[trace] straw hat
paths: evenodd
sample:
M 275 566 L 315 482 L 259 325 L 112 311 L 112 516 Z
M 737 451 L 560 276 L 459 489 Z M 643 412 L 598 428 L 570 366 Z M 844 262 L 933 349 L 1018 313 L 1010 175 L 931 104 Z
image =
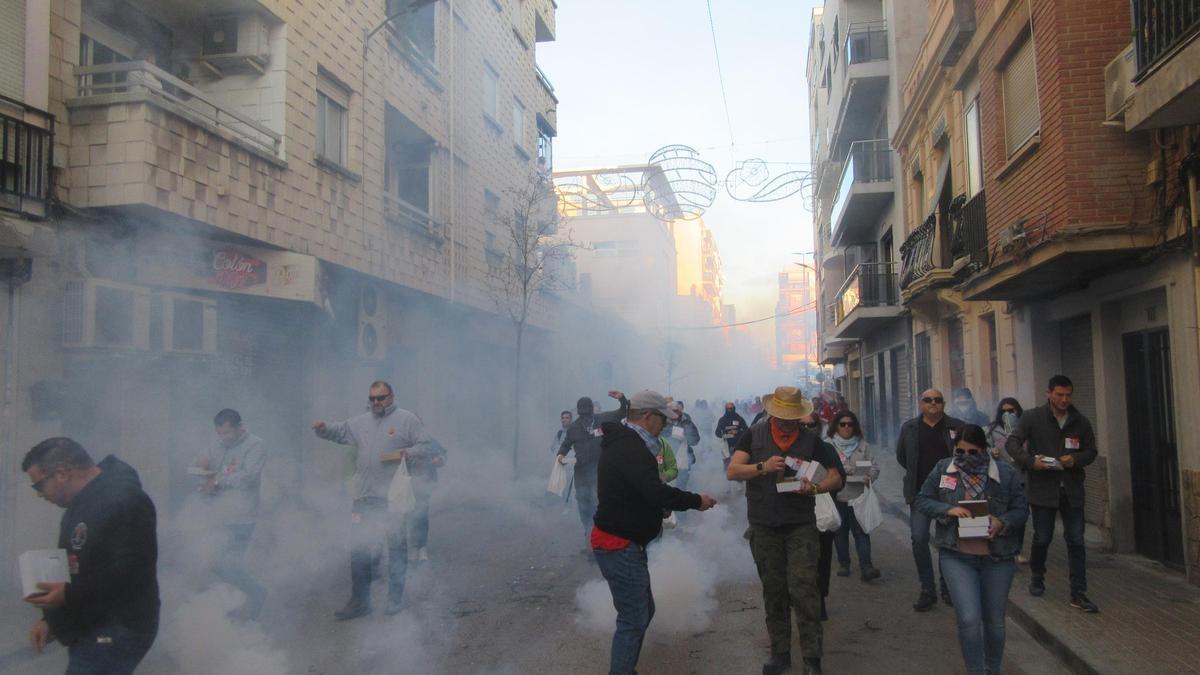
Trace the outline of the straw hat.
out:
M 814 408 L 811 402 L 803 396 L 798 388 L 787 386 L 776 387 L 774 393 L 762 395 L 762 403 L 769 416 L 785 420 L 798 420 L 812 413 Z

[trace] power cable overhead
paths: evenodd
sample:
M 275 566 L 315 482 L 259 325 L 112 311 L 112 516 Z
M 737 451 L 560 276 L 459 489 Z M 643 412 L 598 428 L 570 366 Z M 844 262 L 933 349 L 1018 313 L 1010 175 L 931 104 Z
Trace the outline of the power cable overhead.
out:
M 785 312 L 757 319 L 727 324 L 722 324 L 707 326 L 678 327 L 673 330 L 709 330 L 725 328 L 745 326 L 773 320 L 796 314 L 816 308 L 817 304 L 815 301 Z
M 718 75 L 719 82 L 730 141 L 731 150 L 735 144 L 730 112 L 723 73 L 715 29 L 715 23 L 713 18 L 712 5 L 711 0 L 706 0 L 707 10 Z

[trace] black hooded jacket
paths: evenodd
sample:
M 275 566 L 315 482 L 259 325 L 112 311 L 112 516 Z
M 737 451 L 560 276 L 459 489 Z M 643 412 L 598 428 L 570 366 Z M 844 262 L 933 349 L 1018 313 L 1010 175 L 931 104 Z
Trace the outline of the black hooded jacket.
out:
M 698 509 L 702 503 L 700 495 L 680 490 L 663 483 L 659 476 L 657 459 L 649 450 L 637 432 L 620 423 L 604 423 L 602 447 L 598 470 L 598 505 L 594 520 L 595 526 L 605 532 L 627 539 L 644 546 L 656 538 L 661 530 L 664 510 L 678 510 Z
M 53 636 L 65 645 L 70 645 L 91 630 L 116 623 L 138 633 L 155 634 L 158 627 L 160 602 L 157 575 L 156 511 L 151 499 L 143 490 L 137 473 L 132 467 L 110 454 L 97 465 L 102 472 L 84 487 L 69 503 L 61 519 L 58 546 L 68 552 L 70 575 L 63 606 L 43 612 Z
M 607 422 L 618 422 L 628 414 L 629 401 L 622 396 L 619 409 L 598 414 L 593 414 L 590 399 L 586 399 L 588 405 L 585 410 L 583 403 L 585 399 L 581 399 L 578 408 L 579 415 L 568 428 L 557 454 L 565 457 L 573 448 L 576 456 L 575 472 L 577 476 L 581 473 L 587 474 L 595 471 L 601 452 L 601 425 Z
M 741 435 L 749 428 L 744 418 L 734 410 L 726 410 L 717 423 L 715 435 L 725 441 L 731 451 L 732 451 Z M 731 437 L 726 435 L 732 433 Z

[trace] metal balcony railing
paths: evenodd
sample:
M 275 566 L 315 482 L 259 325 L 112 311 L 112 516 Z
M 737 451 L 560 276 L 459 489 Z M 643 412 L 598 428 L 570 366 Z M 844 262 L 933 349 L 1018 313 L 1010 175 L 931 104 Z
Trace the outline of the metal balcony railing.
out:
M 954 237 L 952 247 L 952 255 L 955 260 L 967 257 L 972 265 L 978 267 L 986 267 L 989 262 L 989 249 L 985 191 L 980 191 L 955 210 L 952 204 L 951 221 L 954 225 Z
M 557 104 L 558 100 L 555 94 L 555 90 L 549 79 L 541 68 L 535 64 L 535 70 L 536 76 L 540 84 L 544 89 Z
M 430 214 L 400 198 L 388 193 L 383 193 L 383 210 L 385 220 L 399 226 L 409 228 L 434 240 L 440 242 L 445 238 L 444 227 L 441 223 L 433 220 Z
M 1137 77 L 1141 77 L 1171 53 L 1180 44 L 1200 33 L 1200 3 L 1195 0 L 1132 0 L 1132 15 L 1138 73 Z
M 856 309 L 860 307 L 874 307 L 896 305 L 899 300 L 895 262 L 886 263 L 862 263 L 857 266 L 840 289 L 836 301 L 839 324 Z
M 934 269 L 933 253 L 936 237 L 936 215 L 931 214 L 924 222 L 913 231 L 901 245 L 900 250 L 901 255 L 900 288 L 904 289 L 927 274 Z
M 851 190 L 856 184 L 889 181 L 893 179 L 892 164 L 892 152 L 887 139 L 857 141 L 851 144 L 841 175 L 838 189 L 831 212 L 830 222 L 834 224 L 835 229 L 848 203 Z
M 44 216 L 52 194 L 53 178 L 52 172 L 53 154 L 54 116 L 10 98 L 0 96 L 0 207 L 8 207 L 20 212 Z M 30 211 L 25 202 L 33 202 L 41 207 L 35 212 Z M 31 115 L 39 119 L 41 125 L 28 122 L 26 117 Z
M 879 20 L 875 21 L 851 23 L 848 27 L 844 53 L 848 65 L 884 60 L 888 58 L 887 26 L 886 21 Z
M 100 105 L 110 100 L 114 103 L 129 101 L 112 95 L 128 95 L 154 97 L 171 104 L 174 110 L 186 118 L 193 117 L 205 124 L 225 131 L 241 141 L 274 157 L 278 157 L 282 136 L 226 104 L 221 103 L 213 94 L 201 90 L 146 61 L 132 61 L 75 68 L 79 103 Z

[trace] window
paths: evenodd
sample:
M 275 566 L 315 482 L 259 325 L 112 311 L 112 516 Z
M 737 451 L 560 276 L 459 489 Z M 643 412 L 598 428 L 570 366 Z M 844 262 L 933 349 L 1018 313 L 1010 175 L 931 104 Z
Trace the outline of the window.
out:
M 544 125 L 539 122 L 538 127 L 537 153 L 538 167 L 542 172 L 547 173 L 551 172 L 553 168 L 553 134 L 548 125 Z
M 916 334 L 914 341 L 915 345 L 915 366 L 918 394 L 932 388 L 931 340 L 927 331 Z
M 86 66 L 128 62 L 129 58 L 93 38 L 86 35 L 80 35 L 80 64 Z M 127 73 L 101 73 L 87 76 L 81 86 L 90 90 L 91 86 L 112 84 L 125 81 Z M 111 88 L 102 88 L 98 90 L 89 92 L 93 94 L 113 93 Z
M 317 89 L 316 134 L 316 153 L 319 158 L 343 167 L 347 164 L 346 153 L 348 134 L 348 120 L 349 94 L 340 84 L 319 72 Z
M 1006 148 L 1010 157 L 1040 130 L 1040 118 L 1037 85 L 1036 63 L 1032 39 L 1027 38 L 1011 57 L 1004 68 L 1002 76 Z
M 426 214 L 430 212 L 431 167 L 433 159 L 433 140 L 394 108 L 385 104 L 385 137 L 387 142 L 384 171 L 385 190 L 387 194 L 400 200 Z
M 489 190 L 484 189 L 484 209 L 485 249 L 489 252 L 498 253 L 499 251 L 496 232 L 498 224 L 500 205 L 500 197 L 496 194 Z
M 499 77 L 495 70 L 489 65 L 485 63 L 483 68 L 482 85 L 482 98 L 483 114 L 493 122 L 498 122 L 498 109 Z
M 512 131 L 514 144 L 518 146 L 523 145 L 525 136 L 524 125 L 526 111 L 525 107 L 518 99 L 514 98 L 512 106 Z
M 964 90 L 964 141 L 966 148 L 965 158 L 967 165 L 967 191 L 968 197 L 972 197 L 980 192 L 983 188 L 983 171 L 978 86 L 977 80 L 973 77 Z
M 417 3 L 413 0 L 386 0 L 386 8 L 387 16 L 392 18 L 391 26 L 394 31 L 405 38 L 413 51 L 431 63 L 436 63 L 435 2 L 426 2 L 415 8 L 410 7 Z M 410 11 L 404 11 L 407 6 Z

